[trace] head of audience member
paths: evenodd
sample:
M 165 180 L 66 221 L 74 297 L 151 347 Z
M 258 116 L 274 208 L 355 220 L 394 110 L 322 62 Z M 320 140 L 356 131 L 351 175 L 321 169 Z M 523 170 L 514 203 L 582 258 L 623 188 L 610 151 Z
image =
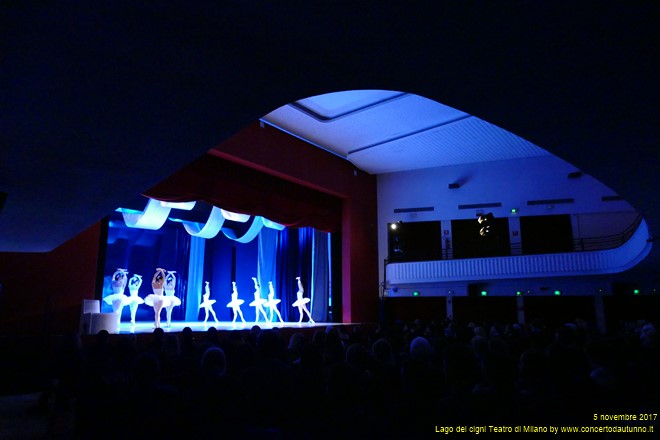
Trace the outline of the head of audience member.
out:
M 392 347 L 388 340 L 381 338 L 376 341 L 372 346 L 372 350 L 376 361 L 382 364 L 394 364 L 395 360 L 393 353 Z
M 360 371 L 364 371 L 369 369 L 369 357 L 367 351 L 362 344 L 358 343 L 353 343 L 346 349 L 345 358 L 346 363 Z
M 271 330 L 262 330 L 257 337 L 257 351 L 260 358 L 265 359 L 281 359 L 283 349 L 279 335 L 275 332 Z
M 225 353 L 221 348 L 213 346 L 207 349 L 203 354 L 200 363 L 202 374 L 208 377 L 220 377 L 226 375 L 227 363 Z
M 434 351 L 431 345 L 427 339 L 421 336 L 418 336 L 411 341 L 410 346 L 410 355 L 411 359 L 418 361 L 431 361 L 434 354 Z

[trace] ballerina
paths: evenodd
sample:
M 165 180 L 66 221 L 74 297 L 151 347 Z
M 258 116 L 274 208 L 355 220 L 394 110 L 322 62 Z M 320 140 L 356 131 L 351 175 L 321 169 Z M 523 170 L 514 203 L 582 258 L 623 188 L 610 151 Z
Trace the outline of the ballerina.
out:
M 257 323 L 259 319 L 259 313 L 263 314 L 264 321 L 268 322 L 268 319 L 265 310 L 263 306 L 267 301 L 260 297 L 261 292 L 260 287 L 256 277 L 251 277 L 254 282 L 255 289 L 254 296 L 255 299 L 249 305 L 255 307 L 255 323 Z
M 246 322 L 243 315 L 242 311 L 240 307 L 244 302 L 244 300 L 238 298 L 238 294 L 237 289 L 236 282 L 232 282 L 233 290 L 231 297 L 231 301 L 226 306 L 232 308 L 234 317 L 233 316 L 232 324 L 234 324 L 238 315 L 240 315 L 242 322 L 244 323 Z
M 138 294 L 139 289 L 142 284 L 142 275 L 134 274 L 128 282 L 128 284 L 130 295 L 126 301 L 130 307 L 131 315 L 131 323 L 135 326 L 136 313 L 139 305 L 145 302 Z
M 269 289 L 268 300 L 265 305 L 269 308 L 270 312 L 270 317 L 269 321 L 273 323 L 273 313 L 276 313 L 278 317 L 280 322 L 283 322 L 282 316 L 276 306 L 282 301 L 279 299 L 275 299 L 275 294 L 273 285 L 272 281 L 269 281 Z
M 111 305 L 113 309 L 113 313 L 117 314 L 117 322 L 120 323 L 122 311 L 125 304 L 127 304 L 128 298 L 124 293 L 127 282 L 127 269 L 118 268 L 113 275 L 111 283 L 113 294 L 107 296 L 103 299 L 107 304 Z
M 167 271 L 164 288 L 165 292 L 165 300 L 164 305 L 166 309 L 167 324 L 166 324 L 168 328 L 171 327 L 171 319 L 173 308 L 181 305 L 181 300 L 175 296 L 176 279 L 175 275 L 176 271 Z
M 302 323 L 303 314 L 303 310 L 307 314 L 310 324 L 315 324 L 314 320 L 313 320 L 309 311 L 306 305 L 311 300 L 308 298 L 303 298 L 304 289 L 301 281 L 300 277 L 296 277 L 297 283 L 298 284 L 297 299 L 292 305 L 298 309 L 300 316 L 298 323 Z
M 160 314 L 165 302 L 165 298 L 163 295 L 163 287 L 165 280 L 165 269 L 157 268 L 152 280 L 152 286 L 153 294 L 149 294 L 144 300 L 146 304 L 154 308 L 155 316 L 155 327 L 160 329 Z
M 204 323 L 208 322 L 207 321 L 209 316 L 209 312 L 212 314 L 216 324 L 219 324 L 216 314 L 212 306 L 217 300 L 210 300 L 210 290 L 209 283 L 207 280 L 205 283 L 205 292 L 203 295 L 203 300 L 199 307 L 205 309 L 205 318 Z

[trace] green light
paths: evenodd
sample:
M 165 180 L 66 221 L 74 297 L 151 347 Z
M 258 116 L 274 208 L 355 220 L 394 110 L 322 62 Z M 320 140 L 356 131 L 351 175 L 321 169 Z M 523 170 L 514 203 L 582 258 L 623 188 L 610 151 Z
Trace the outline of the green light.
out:
M 640 290 L 638 289 L 634 289 L 633 292 L 634 295 L 638 295 L 640 294 Z
M 418 291 L 413 291 L 413 296 L 419 296 L 420 294 L 420 292 Z
M 514 214 L 518 213 L 518 209 L 516 208 L 511 208 L 510 212 L 512 213 L 510 214 Z
M 561 295 L 561 291 L 557 290 L 555 290 L 554 293 L 554 295 L 558 296 Z
M 481 296 L 487 296 L 488 292 L 487 294 L 487 291 L 481 291 Z
M 516 295 L 518 296 L 522 296 L 522 291 L 516 291 Z

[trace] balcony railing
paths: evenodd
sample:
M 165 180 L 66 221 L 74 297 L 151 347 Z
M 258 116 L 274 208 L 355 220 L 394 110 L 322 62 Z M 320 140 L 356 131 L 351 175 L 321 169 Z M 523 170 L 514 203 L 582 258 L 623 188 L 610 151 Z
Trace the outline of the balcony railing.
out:
M 622 232 L 605 236 L 577 238 L 573 240 L 574 246 L 574 251 L 578 252 L 585 251 L 590 251 L 610 249 L 616 248 L 622 245 L 630 239 L 641 223 L 643 219 L 641 215 L 638 215 L 631 225 L 630 225 Z
M 622 235 L 628 235 L 628 239 L 616 248 L 563 253 L 462 259 L 399 263 L 386 264 L 386 285 L 446 281 L 499 279 L 604 274 L 621 272 L 634 266 L 646 256 L 651 248 L 648 227 L 642 218 L 631 232 L 628 227 Z

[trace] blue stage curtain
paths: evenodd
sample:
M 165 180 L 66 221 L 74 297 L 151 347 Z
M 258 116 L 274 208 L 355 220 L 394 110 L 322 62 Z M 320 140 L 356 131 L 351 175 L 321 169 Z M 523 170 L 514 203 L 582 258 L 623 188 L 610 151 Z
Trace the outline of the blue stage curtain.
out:
M 314 228 L 300 228 L 298 231 L 298 253 L 299 257 L 298 262 L 298 275 L 301 276 L 301 280 L 304 288 L 304 297 L 310 298 L 310 302 L 307 306 L 311 313 L 312 306 L 311 301 L 313 290 L 313 257 Z M 295 301 L 296 297 L 297 285 L 292 293 Z M 299 313 L 296 307 L 295 311 L 296 319 L 299 319 Z M 304 323 L 309 319 L 305 314 L 303 318 Z
M 285 322 L 299 319 L 293 312 L 291 305 L 296 299 L 295 293 L 297 289 L 296 284 L 298 253 L 297 243 L 298 229 L 286 228 L 277 232 L 276 257 L 277 262 L 275 290 L 277 295 L 281 300 L 280 307 L 280 312 Z
M 190 257 L 188 267 L 188 274 L 187 291 L 185 309 L 185 321 L 197 321 L 199 318 L 199 305 L 201 302 L 203 286 L 204 263 L 206 239 L 192 236 L 190 243 Z
M 309 228 L 287 228 L 277 232 L 277 250 L 276 255 L 277 261 L 276 274 L 277 272 L 276 295 L 282 300 L 280 310 L 285 321 L 297 321 L 300 317 L 297 309 L 290 305 L 296 301 L 297 284 L 296 277 L 300 276 L 305 291 L 304 296 L 310 298 L 310 310 L 314 319 L 322 322 L 327 320 L 328 304 L 330 293 L 329 279 L 328 234 Z M 304 316 L 302 321 L 307 321 L 308 317 Z
M 262 297 L 266 299 L 269 292 L 269 281 L 273 282 L 275 290 L 275 297 L 281 299 L 278 291 L 277 280 L 277 251 L 278 231 L 270 228 L 262 228 L 258 236 L 258 247 L 257 276 L 262 292 Z
M 211 298 L 217 301 L 214 308 L 219 320 L 224 321 L 233 319 L 232 309 L 225 306 L 231 300 L 232 286 L 232 281 L 237 282 L 238 298 L 245 301 L 242 307 L 242 311 L 247 321 L 254 321 L 254 307 L 250 307 L 249 303 L 253 300 L 253 284 L 251 277 L 258 276 L 258 240 L 254 240 L 248 243 L 239 243 L 227 237 L 222 233 L 214 238 L 207 240 L 207 245 L 205 250 L 204 281 L 210 281 Z
M 311 304 L 310 311 L 315 321 L 324 322 L 328 320 L 328 300 L 330 295 L 329 238 L 329 234 L 317 230 L 313 230 L 312 247 L 312 268 L 310 302 Z
M 186 315 L 185 311 L 188 305 L 187 296 L 189 280 L 189 263 L 191 251 L 191 236 L 182 228 L 176 228 L 174 245 L 172 250 L 174 258 L 174 267 L 176 271 L 177 283 L 175 291 L 175 295 L 181 300 L 181 306 L 174 308 L 172 312 L 172 320 L 183 320 Z M 165 269 L 173 270 L 166 266 Z

